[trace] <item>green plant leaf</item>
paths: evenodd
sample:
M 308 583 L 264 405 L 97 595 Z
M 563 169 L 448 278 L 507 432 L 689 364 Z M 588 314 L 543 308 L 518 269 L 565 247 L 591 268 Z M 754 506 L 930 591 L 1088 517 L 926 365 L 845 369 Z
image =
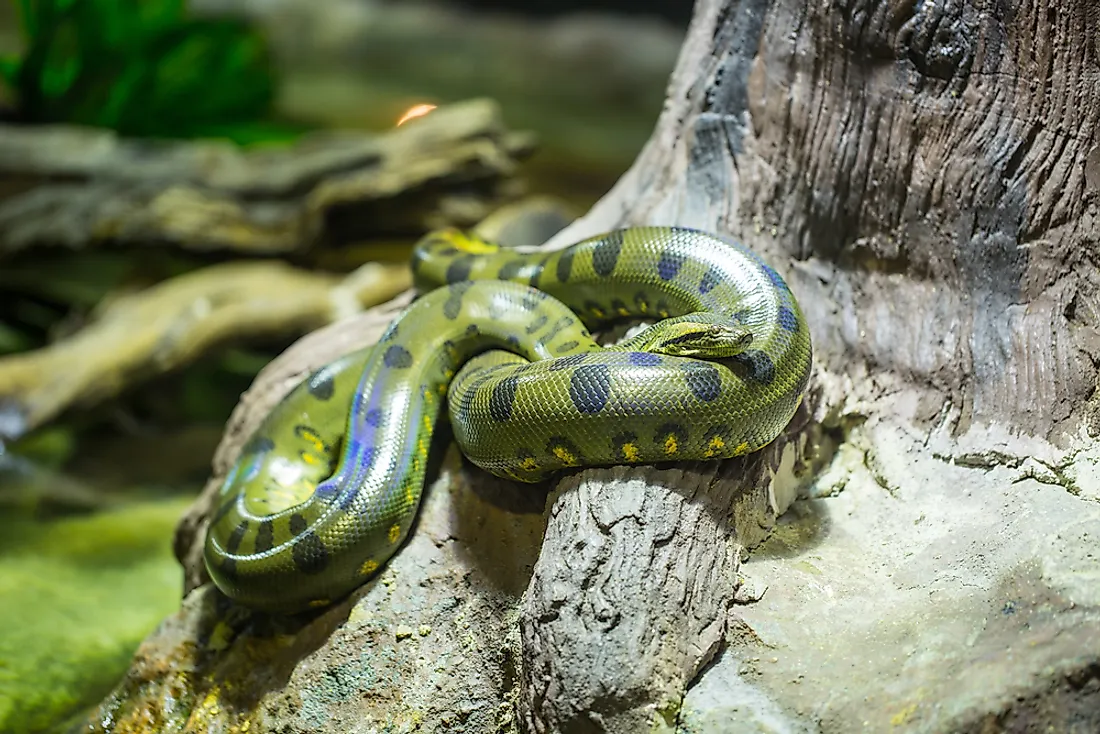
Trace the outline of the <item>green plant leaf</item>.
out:
M 182 0 L 17 0 L 28 47 L 22 59 L 8 61 L 0 70 L 15 89 L 23 118 L 31 122 L 69 122 L 108 127 L 130 136 L 179 137 L 214 134 L 257 141 L 267 129 L 279 141 L 299 132 L 292 127 L 271 125 L 269 119 L 275 92 L 274 73 L 266 38 L 243 21 L 223 18 L 189 18 Z

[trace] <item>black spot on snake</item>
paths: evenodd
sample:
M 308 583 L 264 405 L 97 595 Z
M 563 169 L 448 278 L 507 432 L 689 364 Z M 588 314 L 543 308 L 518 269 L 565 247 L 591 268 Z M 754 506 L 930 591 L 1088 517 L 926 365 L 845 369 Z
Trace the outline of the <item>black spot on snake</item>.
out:
M 570 383 L 569 392 L 571 400 L 578 411 L 585 414 L 592 414 L 600 412 L 605 406 L 610 396 L 611 390 L 611 384 L 610 371 L 604 363 L 578 366 L 570 377 Z
M 236 559 L 229 557 L 224 557 L 220 565 L 220 569 L 223 575 L 224 576 L 230 579 L 235 579 L 238 577 Z
M 408 350 L 398 345 L 393 345 L 387 348 L 383 356 L 383 362 L 386 367 L 396 369 L 404 369 L 410 367 L 413 361 L 412 356 Z
M 552 253 L 543 257 L 539 262 L 534 265 L 532 274 L 529 283 L 531 287 L 538 288 L 539 281 L 547 263 L 553 255 Z
M 679 272 L 685 260 L 685 254 L 667 250 L 661 253 L 657 267 L 659 276 L 662 280 L 667 281 L 674 279 Z
M 496 383 L 493 388 L 489 401 L 489 410 L 491 418 L 499 423 L 510 419 L 518 382 L 518 377 L 510 376 Z
M 292 557 L 295 565 L 303 574 L 312 575 L 324 571 L 329 561 L 328 552 L 323 543 L 312 530 L 297 538 L 292 547 Z
M 637 312 L 642 314 L 650 312 L 651 302 L 646 293 L 640 291 L 634 295 L 634 299 Z
M 275 448 L 275 444 L 273 440 L 266 436 L 257 436 L 250 439 L 242 451 L 242 454 L 263 454 Z
M 371 408 L 364 414 L 363 419 L 364 424 L 372 427 L 376 427 L 382 422 L 382 411 L 378 408 Z
M 468 255 L 464 255 L 454 259 L 448 267 L 445 278 L 448 283 L 454 283 L 460 281 L 464 281 L 468 279 L 475 260 L 474 256 Z
M 239 495 L 234 495 L 218 508 L 212 517 L 210 523 L 211 526 L 217 525 L 236 505 Z
M 248 529 L 249 525 L 248 521 L 242 520 L 232 531 L 226 541 L 224 551 L 230 555 L 235 554 L 239 548 L 244 536 Z
M 788 290 L 787 286 L 777 271 L 767 265 L 761 265 L 762 269 L 766 276 L 773 285 L 780 289 L 785 291 Z
M 716 270 L 712 267 L 707 270 L 700 282 L 698 288 L 699 293 L 704 295 L 708 293 L 720 283 L 720 277 Z
M 567 369 L 580 364 L 586 361 L 589 355 L 586 353 L 581 353 L 551 360 L 548 369 L 551 371 L 557 371 Z
M 475 323 L 471 323 L 466 327 L 465 334 L 468 336 L 477 336 L 480 332 L 480 327 Z
M 461 423 L 469 423 L 469 414 L 476 396 L 482 387 L 492 376 L 486 371 L 479 371 L 479 375 L 467 384 L 460 397 L 454 419 Z
M 633 365 L 646 366 L 652 366 L 660 364 L 662 360 L 660 355 L 647 352 L 629 352 L 628 362 Z
M 682 369 L 686 383 L 695 397 L 704 402 L 709 402 L 718 398 L 721 394 L 722 386 L 720 372 L 716 366 L 699 361 L 690 361 L 682 364 Z
M 524 329 L 527 334 L 532 334 L 545 326 L 548 321 L 548 317 L 544 314 L 539 316 Z
M 621 231 L 607 234 L 593 250 L 592 261 L 595 272 L 602 277 L 608 277 L 613 273 L 621 252 L 623 241 L 623 235 Z
M 314 491 L 314 495 L 319 500 L 326 503 L 330 503 L 339 495 L 339 487 L 337 482 L 329 480 L 321 483 L 317 485 Z
M 264 553 L 270 550 L 273 546 L 273 523 L 270 519 L 260 522 L 255 542 L 255 553 Z
M 304 532 L 307 528 L 307 520 L 300 514 L 294 512 L 289 519 L 289 530 L 292 535 L 297 536 Z
M 790 332 L 795 332 L 798 328 L 798 321 L 797 317 L 789 307 L 785 306 L 781 306 L 778 310 L 778 321 L 781 327 Z
M 567 282 L 571 274 L 571 270 L 575 253 L 573 249 L 567 249 L 562 251 L 556 267 L 556 275 L 559 282 Z
M 452 285 L 449 289 L 449 294 L 447 299 L 443 305 L 443 315 L 449 320 L 456 320 L 461 313 L 463 297 L 469 285 L 466 281 Z
M 527 311 L 534 311 L 539 305 L 548 295 L 541 291 L 531 291 L 530 293 L 524 296 L 521 302 L 521 307 Z
M 508 335 L 505 340 L 508 345 L 515 348 L 518 348 L 520 344 L 520 339 L 515 335 Z
M 734 313 L 730 319 L 735 323 L 742 324 L 748 321 L 752 314 L 752 309 L 741 309 Z
M 559 353 L 564 353 L 576 348 L 580 343 L 576 340 L 570 340 L 572 341 L 565 342 L 558 346 L 555 351 Z
M 611 310 L 617 315 L 625 316 L 629 314 L 630 310 L 624 301 L 616 298 L 611 300 Z
M 511 260 L 502 265 L 497 274 L 497 279 L 502 280 L 515 280 L 526 264 L 523 260 Z
M 327 401 L 333 397 L 335 385 L 332 371 L 326 368 L 322 368 L 314 373 L 310 378 L 307 384 L 309 394 L 321 401 Z
M 576 323 L 575 319 L 573 317 L 563 316 L 554 323 L 548 333 L 538 341 L 543 344 L 547 343 L 559 334 L 564 329 Z
M 771 384 L 774 380 L 776 371 L 774 363 L 767 354 L 759 350 L 747 350 L 731 358 L 746 367 L 748 379 L 763 385 Z

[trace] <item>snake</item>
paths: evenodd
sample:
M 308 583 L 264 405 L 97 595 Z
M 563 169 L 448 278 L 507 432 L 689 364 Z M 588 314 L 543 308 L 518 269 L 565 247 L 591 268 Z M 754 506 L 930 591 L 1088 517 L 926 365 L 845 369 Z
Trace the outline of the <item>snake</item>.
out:
M 615 230 L 551 252 L 509 249 L 453 227 L 426 234 L 414 247 L 410 265 L 419 297 L 391 322 L 376 344 L 343 357 L 311 373 L 266 415 L 219 487 L 206 535 L 203 557 L 212 580 L 225 595 L 244 606 L 275 613 L 295 613 L 331 605 L 373 577 L 403 543 L 415 519 L 444 420 L 465 457 L 494 476 L 535 483 L 563 471 L 585 467 L 733 458 L 761 449 L 780 435 L 800 405 L 812 367 L 810 330 L 788 284 L 760 256 L 732 238 L 689 228 L 648 226 Z M 642 321 L 641 331 L 613 346 L 601 346 L 592 333 L 625 320 Z

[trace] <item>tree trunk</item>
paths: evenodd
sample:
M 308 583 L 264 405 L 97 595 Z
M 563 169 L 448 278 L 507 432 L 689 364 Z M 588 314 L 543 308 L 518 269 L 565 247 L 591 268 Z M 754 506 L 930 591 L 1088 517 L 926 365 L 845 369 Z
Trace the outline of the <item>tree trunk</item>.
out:
M 1094 220 L 1100 165 L 1097 131 L 1100 4 L 1082 1 L 699 0 L 657 128 L 635 165 L 591 212 L 548 243 L 551 248 L 612 227 L 645 223 L 684 225 L 732 233 L 784 273 L 812 324 L 817 362 L 806 406 L 777 443 L 746 459 L 665 469 L 619 468 L 586 471 L 561 480 L 548 497 L 544 530 L 539 498 L 462 466 L 452 452 L 428 497 L 418 529 L 384 575 L 342 605 L 301 626 L 232 616 L 206 584 L 144 645 L 130 674 L 96 720 L 129 721 L 174 683 L 191 680 L 192 720 L 284 732 L 358 726 L 470 732 L 805 731 L 1094 731 L 1100 728 L 1100 452 L 1098 249 Z M 259 380 L 227 435 L 215 474 L 219 474 L 268 405 L 289 386 L 287 361 Z M 194 586 L 204 581 L 194 551 L 217 475 L 178 539 Z M 217 638 L 220 645 L 197 653 L 182 642 Z M 320 352 L 301 349 L 300 368 Z

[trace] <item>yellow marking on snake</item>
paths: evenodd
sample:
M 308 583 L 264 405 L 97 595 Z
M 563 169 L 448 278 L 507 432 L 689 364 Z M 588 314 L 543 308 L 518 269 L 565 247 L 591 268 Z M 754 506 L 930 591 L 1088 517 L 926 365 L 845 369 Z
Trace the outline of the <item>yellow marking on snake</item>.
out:
M 488 254 L 498 252 L 500 248 L 498 245 L 464 234 L 453 235 L 452 243 L 455 248 L 465 253 L 472 254 Z
M 415 247 L 411 263 L 420 297 L 396 317 L 383 343 L 340 358 L 297 386 L 264 420 L 253 439 L 255 447 L 230 474 L 208 527 L 204 556 L 212 578 L 222 591 L 244 605 L 279 612 L 302 610 L 316 601 L 342 598 L 388 560 L 415 517 L 426 483 L 433 433 L 446 413 L 456 442 L 469 461 L 498 476 L 538 482 L 553 468 L 734 457 L 760 449 L 781 434 L 802 398 L 809 375 L 812 353 L 808 325 L 783 278 L 743 245 L 701 231 L 644 226 L 601 235 L 553 252 L 518 253 L 452 230 L 430 233 Z M 589 336 L 623 316 L 652 318 L 656 312 L 662 319 L 615 347 L 602 347 Z M 658 438 L 617 444 L 607 438 L 625 433 Z M 525 332 L 536 319 L 549 325 L 533 334 Z M 684 427 L 671 435 L 661 427 L 669 423 Z
M 725 446 L 725 443 L 720 436 L 714 436 L 708 445 L 706 455 L 709 458 L 719 454 Z
M 553 454 L 563 463 L 568 466 L 575 465 L 576 461 L 575 455 L 563 447 L 558 446 L 553 448 Z

